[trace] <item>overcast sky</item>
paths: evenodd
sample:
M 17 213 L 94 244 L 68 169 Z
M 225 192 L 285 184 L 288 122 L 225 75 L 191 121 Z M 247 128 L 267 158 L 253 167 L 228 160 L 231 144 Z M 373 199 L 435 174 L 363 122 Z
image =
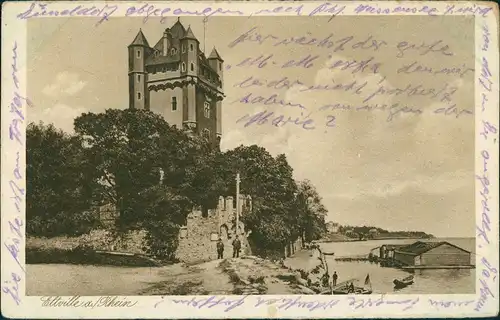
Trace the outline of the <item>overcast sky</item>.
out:
M 285 152 L 297 179 L 310 179 L 317 188 L 329 212 L 329 219 L 343 224 L 376 226 L 393 230 L 420 230 L 440 236 L 473 237 L 475 230 L 474 203 L 474 116 L 463 114 L 459 118 L 434 113 L 430 110 L 455 104 L 458 109 L 472 110 L 474 102 L 473 71 L 462 76 L 442 74 L 397 74 L 397 69 L 414 61 L 437 70 L 446 67 L 473 67 L 473 20 L 469 17 L 393 17 L 337 17 L 330 22 L 325 18 L 212 18 L 207 22 L 204 41 L 202 19 L 182 18 L 181 22 L 186 26 L 190 25 L 209 55 L 214 45 L 225 61 L 224 86 L 226 97 L 223 104 L 223 149 L 252 144 L 262 145 L 274 155 Z M 141 19 L 114 18 L 96 28 L 92 19 L 44 19 L 28 20 L 28 95 L 37 108 L 30 109 L 29 120 L 51 122 L 66 131 L 72 131 L 73 119 L 83 112 L 101 112 L 108 108 L 124 108 L 128 107 L 127 48 L 141 27 L 151 46 L 159 40 L 165 28 L 173 24 L 177 18 L 167 19 L 163 25 L 152 18 L 144 25 Z M 422 114 L 403 114 L 387 122 L 388 111 L 345 110 L 321 111 L 320 106 L 338 103 L 358 105 L 381 85 L 385 88 L 405 88 L 408 84 L 424 86 L 435 90 L 457 88 L 450 102 L 440 102 L 441 96 L 376 96 L 368 102 L 375 104 L 400 104 L 422 109 Z M 316 130 L 305 130 L 292 124 L 280 127 L 266 125 L 245 127 L 235 121 L 247 114 L 254 114 L 262 109 L 293 117 L 311 113 Z M 325 38 L 331 33 L 334 41 L 350 36 L 354 38 L 343 51 L 299 45 L 274 45 L 281 40 L 292 37 Z M 289 89 L 239 88 L 234 85 L 250 76 L 266 81 L 278 80 L 285 76 L 304 84 Z M 354 74 L 348 70 L 329 69 L 336 60 L 364 60 L 372 57 L 372 63 L 381 63 L 376 74 L 368 70 Z M 237 102 L 248 93 L 268 97 L 274 94 L 284 101 L 302 105 L 303 109 L 295 107 L 253 105 Z M 309 86 L 331 84 L 368 82 L 359 95 L 338 91 L 304 90 Z M 397 57 L 396 45 L 402 41 L 419 46 L 424 42 L 429 44 L 443 40 L 436 48 L 448 45 L 448 50 L 423 54 L 425 50 L 408 49 L 402 57 Z M 228 44 L 253 27 L 263 36 L 273 35 L 261 44 L 245 41 L 231 48 Z M 298 59 L 309 54 L 318 56 L 311 68 L 277 68 L 290 59 Z M 261 55 L 274 55 L 265 68 L 236 66 L 247 57 L 257 57 Z M 378 51 L 351 48 L 356 42 L 367 39 L 371 35 L 371 39 L 386 42 Z M 325 127 L 328 115 L 336 115 L 335 128 Z

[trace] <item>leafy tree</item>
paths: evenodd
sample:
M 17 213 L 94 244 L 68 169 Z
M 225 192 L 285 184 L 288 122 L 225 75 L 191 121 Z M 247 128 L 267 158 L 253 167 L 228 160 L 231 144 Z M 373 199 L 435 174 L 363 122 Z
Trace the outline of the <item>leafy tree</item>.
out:
M 241 219 L 245 224 L 247 229 L 252 231 L 250 237 L 253 242 L 268 248 L 280 249 L 287 243 L 295 238 L 299 233 L 295 225 L 294 195 L 296 190 L 296 185 L 293 179 L 293 171 L 283 154 L 275 158 L 262 147 L 253 145 L 251 146 L 240 146 L 221 155 L 218 164 L 217 178 L 220 183 L 225 194 L 235 195 L 235 179 L 236 173 L 240 173 L 241 181 L 240 189 L 242 194 L 251 195 L 253 203 L 253 210 L 242 215 Z
M 82 142 L 79 137 L 73 136 L 55 128 L 52 124 L 48 125 L 31 123 L 26 128 L 27 150 L 27 166 L 26 170 L 27 192 L 26 210 L 27 220 L 27 230 L 28 234 L 43 236 L 70 235 L 78 235 L 88 232 L 97 222 L 97 218 L 90 210 L 92 203 L 92 189 L 96 186 L 87 174 L 91 166 L 86 160 L 82 151 Z
M 325 218 L 327 211 L 321 201 L 321 198 L 315 188 L 308 179 L 298 183 L 298 189 L 296 197 L 296 206 L 298 213 L 298 221 L 297 223 L 304 241 L 308 242 L 319 239 L 322 235 L 326 233 L 326 227 Z

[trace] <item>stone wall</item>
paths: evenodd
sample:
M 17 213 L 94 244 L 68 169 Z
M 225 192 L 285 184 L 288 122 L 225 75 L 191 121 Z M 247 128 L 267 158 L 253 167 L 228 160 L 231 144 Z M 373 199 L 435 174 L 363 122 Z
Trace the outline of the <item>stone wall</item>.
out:
M 187 224 L 181 227 L 179 234 L 179 244 L 176 252 L 176 256 L 180 261 L 190 263 L 212 260 L 217 258 L 216 243 L 219 237 L 223 240 L 225 247 L 224 254 L 226 258 L 232 255 L 232 242 L 236 234 L 236 203 L 232 197 L 220 197 L 217 208 L 208 210 L 208 216 L 203 216 L 202 210 L 193 210 L 187 217 Z M 98 250 L 104 250 L 123 251 L 132 253 L 145 254 L 145 249 L 144 239 L 147 231 L 142 230 L 129 232 L 119 238 L 112 240 L 110 231 L 102 230 L 93 230 L 90 234 L 86 235 L 84 241 Z M 99 212 L 103 225 L 112 228 L 113 222 L 117 215 L 116 210 L 108 205 L 100 208 Z M 242 243 L 242 249 L 241 254 L 250 255 L 251 251 L 248 242 L 244 225 L 240 220 L 239 238 Z M 248 196 L 240 195 L 240 216 L 247 211 L 252 210 L 252 199 Z
M 220 236 L 225 245 L 224 256 L 229 257 L 232 253 L 232 242 L 236 234 L 236 221 L 235 223 L 236 206 L 233 197 L 220 197 L 217 208 L 208 211 L 208 217 L 203 217 L 202 212 L 197 209 L 187 216 L 187 225 L 181 229 L 179 236 L 179 245 L 175 256 L 181 261 L 191 263 L 203 261 L 213 260 L 217 258 L 216 243 Z M 248 242 L 244 225 L 240 220 L 239 225 L 240 225 L 238 234 L 239 238 L 242 243 L 242 249 L 241 254 L 250 255 L 251 251 Z M 241 216 L 246 211 L 251 209 L 251 198 L 241 194 L 239 203 Z

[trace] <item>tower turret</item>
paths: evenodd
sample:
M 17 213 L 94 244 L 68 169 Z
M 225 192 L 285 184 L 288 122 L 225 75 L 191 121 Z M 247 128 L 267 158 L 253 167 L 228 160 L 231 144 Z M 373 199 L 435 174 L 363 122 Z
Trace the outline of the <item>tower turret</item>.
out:
M 134 109 L 148 109 L 148 98 L 146 86 L 147 80 L 147 75 L 145 65 L 145 60 L 151 49 L 150 48 L 147 39 L 140 29 L 134 40 L 128 47 L 129 65 L 128 71 L 129 81 L 129 108 Z
M 198 61 L 198 52 L 199 42 L 192 31 L 191 27 L 188 27 L 187 31 L 181 40 L 181 47 L 183 48 L 181 58 L 181 63 L 185 63 L 185 67 L 186 68 L 182 67 L 181 72 L 182 74 L 195 76 L 197 75 Z
M 189 78 L 189 76 L 196 77 L 198 68 L 198 52 L 199 42 L 189 26 L 180 40 L 181 52 L 181 72 L 180 70 L 181 77 L 186 76 Z M 185 98 L 187 111 L 187 116 L 182 125 L 191 132 L 198 132 L 199 128 L 197 124 L 197 107 L 196 88 L 194 84 L 189 84 L 183 88 L 183 94 Z
M 211 53 L 207 59 L 210 67 L 215 71 L 219 77 L 220 83 L 218 86 L 221 90 L 223 86 L 223 60 L 220 56 L 215 47 L 214 46 Z M 216 115 L 217 119 L 216 124 L 216 130 L 217 140 L 219 144 L 221 139 L 222 133 L 222 103 L 220 100 L 216 102 Z

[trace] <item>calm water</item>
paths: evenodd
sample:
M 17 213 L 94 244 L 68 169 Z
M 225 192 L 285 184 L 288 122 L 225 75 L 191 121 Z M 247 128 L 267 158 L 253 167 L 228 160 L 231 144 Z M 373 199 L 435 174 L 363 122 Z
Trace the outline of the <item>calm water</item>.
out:
M 328 265 L 330 273 L 336 270 L 339 276 L 338 282 L 344 281 L 354 278 L 361 278 L 361 284 L 368 273 L 370 277 L 374 293 L 431 294 L 471 294 L 475 293 L 475 269 L 463 269 L 423 270 L 417 270 L 413 273 L 415 278 L 415 283 L 405 288 L 398 290 L 394 290 L 393 280 L 397 278 L 403 278 L 409 275 L 409 272 L 393 268 L 382 268 L 377 263 L 363 262 L 347 262 L 337 261 L 332 257 L 327 256 Z M 370 252 L 370 250 L 383 244 L 411 244 L 417 240 L 408 239 L 401 239 L 397 240 L 376 240 L 353 242 L 321 243 L 320 246 L 326 252 L 334 252 L 336 257 L 344 257 L 366 255 Z M 425 241 L 447 241 L 464 249 L 473 252 L 475 251 L 475 238 L 454 238 L 452 239 L 434 239 Z M 472 253 L 472 260 L 476 258 Z
M 165 275 L 181 274 L 186 271 L 177 265 L 158 268 L 137 268 L 106 266 L 90 266 L 55 264 L 36 264 L 27 266 L 27 272 L 26 291 L 27 295 L 135 295 L 154 284 L 165 280 Z M 374 293 L 402 293 L 409 294 L 416 293 L 455 294 L 474 293 L 475 289 L 475 270 L 464 269 L 460 270 L 420 270 L 415 272 L 415 284 L 398 291 L 394 291 L 392 282 L 395 278 L 406 277 L 409 273 L 397 269 L 380 267 L 376 264 L 367 262 L 335 262 L 333 258 L 328 261 L 331 274 L 335 270 L 339 275 L 339 282 L 354 278 L 361 278 L 362 282 L 369 272 Z M 365 255 L 373 248 L 385 243 L 395 244 L 402 243 L 411 243 L 415 240 L 377 240 L 373 241 L 334 243 L 325 243 L 321 244 L 324 251 L 335 252 L 336 256 L 352 256 Z M 474 252 L 474 239 L 449 239 L 448 241 L 470 251 Z M 303 263 L 307 264 L 311 258 L 309 254 L 303 254 L 304 259 Z

